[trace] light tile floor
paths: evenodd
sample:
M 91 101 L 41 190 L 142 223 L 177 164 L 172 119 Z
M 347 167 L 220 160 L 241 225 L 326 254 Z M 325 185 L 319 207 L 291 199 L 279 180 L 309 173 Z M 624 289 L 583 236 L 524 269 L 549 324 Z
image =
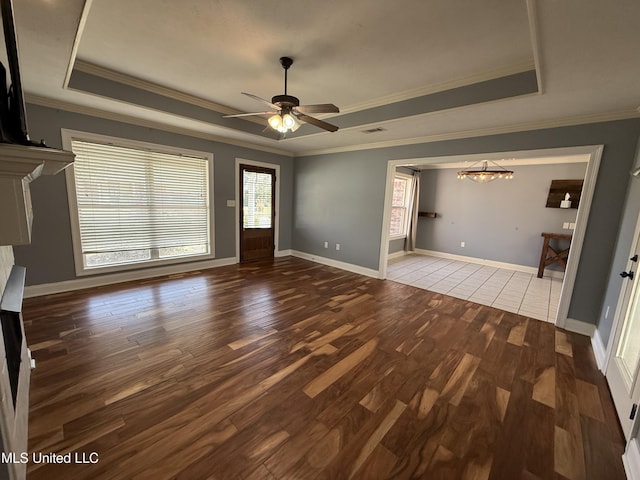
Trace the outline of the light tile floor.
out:
M 546 277 L 539 279 L 536 275 L 511 270 L 416 254 L 412 254 L 390 260 L 388 264 L 387 278 L 393 281 L 467 300 L 529 317 L 554 323 L 556 317 L 562 284 L 562 279 Z

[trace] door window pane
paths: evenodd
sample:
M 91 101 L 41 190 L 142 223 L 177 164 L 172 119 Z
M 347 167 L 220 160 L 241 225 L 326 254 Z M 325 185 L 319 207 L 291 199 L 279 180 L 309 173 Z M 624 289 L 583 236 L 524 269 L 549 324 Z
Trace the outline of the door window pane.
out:
M 248 171 L 243 171 L 243 228 L 262 228 L 267 229 L 272 227 L 272 175 L 267 173 Z

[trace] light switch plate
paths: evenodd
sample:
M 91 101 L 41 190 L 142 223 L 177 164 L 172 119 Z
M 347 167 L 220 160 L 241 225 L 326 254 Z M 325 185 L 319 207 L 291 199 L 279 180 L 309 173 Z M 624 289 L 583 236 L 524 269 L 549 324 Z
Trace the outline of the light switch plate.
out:
M 234 200 L 227 200 L 226 205 L 227 203 L 227 207 L 235 207 L 236 205 L 236 201 Z

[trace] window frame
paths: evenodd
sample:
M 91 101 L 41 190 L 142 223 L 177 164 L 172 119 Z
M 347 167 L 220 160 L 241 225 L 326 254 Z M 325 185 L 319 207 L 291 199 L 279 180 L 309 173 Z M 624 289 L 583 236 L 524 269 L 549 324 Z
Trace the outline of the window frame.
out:
M 393 178 L 392 186 L 397 178 L 401 178 L 407 182 L 407 189 L 405 190 L 404 207 L 404 221 L 403 223 L 404 227 L 402 233 L 398 234 L 391 234 L 391 219 L 389 225 L 389 240 L 397 240 L 406 238 L 408 234 L 409 214 L 411 209 L 412 193 L 412 184 L 413 178 L 411 175 L 399 172 L 395 172 Z M 399 207 L 394 207 L 393 202 L 393 187 L 391 197 L 392 197 L 390 214 L 392 217 L 394 208 L 401 208 Z
M 159 266 L 180 264 L 215 259 L 215 244 L 214 225 L 215 221 L 214 200 L 214 158 L 212 153 L 115 137 L 93 133 L 66 129 L 61 129 L 62 143 L 65 150 L 72 151 L 72 140 L 99 143 L 104 143 L 124 147 L 177 155 L 181 154 L 199 157 L 206 159 L 208 166 L 209 221 L 210 252 L 206 254 L 144 260 L 139 262 L 93 267 L 86 267 L 82 250 L 74 168 L 72 163 L 65 171 L 69 214 L 76 276 L 81 276 L 137 270 Z

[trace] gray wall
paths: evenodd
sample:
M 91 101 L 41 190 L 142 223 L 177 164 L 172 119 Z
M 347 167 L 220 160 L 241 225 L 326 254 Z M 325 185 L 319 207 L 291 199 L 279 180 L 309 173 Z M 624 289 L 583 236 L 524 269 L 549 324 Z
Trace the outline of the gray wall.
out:
M 52 147 L 61 147 L 60 128 L 67 128 L 210 152 L 214 154 L 215 230 L 216 257 L 221 258 L 235 256 L 235 217 L 232 209 L 225 207 L 226 200 L 234 197 L 234 166 L 236 157 L 281 164 L 280 250 L 291 248 L 373 269 L 378 269 L 387 160 L 599 144 L 605 146 L 569 314 L 571 318 L 593 323 L 600 320 L 599 331 L 605 343 L 608 338 L 612 314 L 604 321 L 601 306 L 610 304 L 614 308 L 621 283 L 617 274 L 625 268 L 636 219 L 640 210 L 640 179 L 632 180 L 628 173 L 633 163 L 640 131 L 640 119 L 611 122 L 474 138 L 297 158 L 294 163 L 291 158 L 259 151 L 28 104 L 30 135 L 35 139 L 44 138 Z M 63 174 L 52 177 L 40 178 L 31 185 L 34 208 L 33 244 L 14 248 L 16 263 L 28 267 L 28 285 L 75 279 L 65 179 Z M 332 242 L 329 249 L 323 249 L 323 241 Z M 335 243 L 342 243 L 341 251 L 335 251 Z
M 390 240 L 389 243 L 388 253 L 391 254 L 396 253 L 402 251 L 404 251 L 405 243 L 406 238 L 397 238 L 399 239 Z
M 420 188 L 420 211 L 437 211 L 437 218 L 419 218 L 416 242 L 417 248 L 538 268 L 542 243 L 541 232 L 572 233 L 562 229 L 563 222 L 575 222 L 577 209 L 545 208 L 551 182 L 555 179 L 583 179 L 586 171 L 586 163 L 567 164 L 510 166 L 515 172 L 512 180 L 497 180 L 487 184 L 457 179 L 457 169 L 427 169 L 422 172 Z M 465 248 L 461 247 L 461 242 L 465 242 Z
M 292 225 L 293 158 L 187 136 L 117 122 L 28 104 L 27 109 L 30 137 L 35 140 L 45 139 L 49 146 L 61 148 L 61 128 L 65 128 L 170 146 L 214 153 L 214 192 L 215 252 L 216 258 L 235 257 L 235 209 L 226 206 L 226 199 L 235 199 L 235 158 L 280 164 L 280 213 L 279 249 L 291 249 Z M 27 286 L 76 279 L 74 264 L 65 176 L 61 173 L 55 176 L 43 176 L 31 184 L 31 190 L 34 215 L 32 241 L 31 245 L 14 247 L 15 263 L 27 267 Z
M 294 203 L 293 249 L 347 262 L 367 268 L 378 269 L 387 161 L 394 160 L 454 155 L 605 144 L 569 313 L 571 318 L 595 324 L 598 320 L 607 284 L 630 178 L 628 173 L 632 165 L 640 130 L 640 119 L 617 121 L 429 143 L 296 158 L 294 185 Z M 322 240 L 341 242 L 344 248 L 340 251 L 322 249 Z
M 293 248 L 300 251 L 378 270 L 377 260 L 373 261 L 379 256 L 382 208 L 384 201 L 384 187 L 386 172 L 386 162 L 371 162 L 366 155 L 349 155 L 348 162 L 340 155 L 333 156 L 296 159 L 294 190 L 294 215 L 295 219 Z M 337 251 L 335 247 L 336 242 L 341 244 L 341 250 Z M 328 250 L 323 247 L 324 241 L 329 242 Z

